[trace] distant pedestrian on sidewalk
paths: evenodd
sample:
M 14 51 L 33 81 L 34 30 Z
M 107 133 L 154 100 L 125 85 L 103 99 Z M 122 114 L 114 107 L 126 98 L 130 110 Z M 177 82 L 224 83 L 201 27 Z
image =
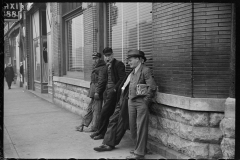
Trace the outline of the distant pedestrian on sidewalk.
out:
M 12 63 L 8 63 L 7 67 L 5 68 L 4 73 L 6 79 L 7 85 L 8 83 L 8 88 L 11 89 L 12 80 L 13 82 L 14 80 L 14 76 L 15 76 L 13 68 L 11 64 Z
M 20 82 L 23 82 L 23 75 L 24 73 L 23 64 L 24 63 L 20 62 Z
M 114 54 L 111 48 L 107 47 L 103 50 L 103 51 L 105 62 L 107 62 L 107 66 L 105 72 L 105 76 L 107 80 L 106 91 L 105 89 L 106 98 L 104 102 L 104 104 L 101 111 L 99 123 L 97 131 L 90 135 L 90 137 L 94 139 L 94 140 L 103 139 L 107 129 L 109 123 L 109 119 L 114 112 L 116 103 L 117 101 L 117 92 L 116 92 L 119 86 L 123 80 L 126 74 L 125 71 L 125 66 L 123 62 L 119 61 L 114 58 Z
M 93 124 L 90 130 L 88 131 L 93 132 L 94 132 L 98 129 L 97 128 L 99 122 L 99 118 L 102 106 L 103 100 L 103 93 L 105 89 L 105 85 L 102 84 L 106 84 L 106 78 L 102 76 L 104 71 L 104 69 L 106 66 L 104 60 L 101 60 L 101 54 L 96 52 L 92 55 L 92 57 L 94 62 L 93 67 L 93 69 L 91 75 L 91 80 L 90 87 L 88 95 L 91 99 L 90 103 L 87 109 L 87 113 L 84 117 L 81 125 L 76 127 L 76 130 L 82 132 L 85 125 L 87 128 L 92 121 L 92 125 Z
M 153 97 L 157 87 L 152 74 L 151 70 L 142 63 L 142 59 L 146 62 L 146 58 L 143 52 L 139 52 L 141 51 L 134 49 L 136 50 L 129 50 L 127 55 L 128 63 L 133 70 L 131 76 L 129 86 L 129 97 L 128 101 L 129 121 L 130 131 L 135 147 L 133 151 L 130 152 L 133 154 L 125 158 L 130 159 L 139 159 L 144 158 L 147 151 L 147 146 L 146 148 L 148 136 L 149 113 L 149 108 Z

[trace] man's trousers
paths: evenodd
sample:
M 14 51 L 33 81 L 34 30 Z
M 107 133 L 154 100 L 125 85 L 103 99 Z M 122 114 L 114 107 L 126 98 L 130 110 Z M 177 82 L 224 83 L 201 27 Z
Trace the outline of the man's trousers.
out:
M 92 122 L 93 126 L 92 124 L 92 130 L 96 130 L 97 129 L 100 116 L 101 108 L 102 108 L 102 104 L 103 100 L 102 99 L 98 100 L 94 100 L 94 98 L 91 98 L 91 100 L 89 104 L 87 109 L 87 113 L 84 117 L 82 121 L 82 124 L 87 127 L 88 127 L 91 122 Z
M 113 114 L 115 109 L 116 101 L 117 95 L 116 97 L 116 92 L 113 91 L 113 87 L 111 88 L 107 88 L 106 93 L 106 99 L 101 111 L 99 120 L 98 129 L 97 131 L 98 135 L 102 135 L 104 136 L 107 130 L 108 125 L 109 123 L 109 119 L 112 115 Z
M 129 123 L 131 135 L 132 138 L 135 146 L 134 151 L 135 154 L 140 155 L 145 155 L 146 145 L 147 145 L 148 133 L 149 114 L 149 110 L 148 107 L 142 97 L 138 97 L 140 98 L 130 99 L 128 100 L 129 118 Z

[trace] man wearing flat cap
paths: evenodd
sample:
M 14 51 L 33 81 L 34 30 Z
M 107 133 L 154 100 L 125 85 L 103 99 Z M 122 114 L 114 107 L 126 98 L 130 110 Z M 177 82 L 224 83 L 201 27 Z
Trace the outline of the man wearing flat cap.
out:
M 107 129 L 109 123 L 109 119 L 114 112 L 116 104 L 117 98 L 117 90 L 119 86 L 123 80 L 126 74 L 125 73 L 125 67 L 124 63 L 115 59 L 114 56 L 112 49 L 108 47 L 106 47 L 103 51 L 105 61 L 107 66 L 105 72 L 104 76 L 106 80 L 106 84 L 102 83 L 101 85 L 106 85 L 106 88 L 105 93 L 106 97 L 104 101 L 104 104 L 102 108 L 99 121 L 98 130 L 92 134 L 89 136 L 95 140 L 102 139 L 103 139 Z M 95 98 L 99 95 L 95 94 Z
M 149 112 L 149 107 L 157 87 L 153 77 L 153 75 L 150 69 L 142 63 L 142 59 L 145 63 L 146 58 L 143 52 L 136 49 L 134 50 L 129 50 L 127 54 L 128 63 L 133 70 L 130 75 L 129 90 L 128 108 L 129 114 L 129 123 L 131 135 L 135 146 L 134 150 L 132 150 L 130 156 L 126 157 L 128 159 L 143 159 L 147 151 L 146 145 L 147 145 L 148 134 Z
M 106 80 L 104 76 L 103 78 L 103 73 L 105 69 L 106 65 L 107 64 L 103 61 L 105 60 L 101 60 L 101 53 L 94 52 L 92 56 L 93 62 L 93 69 L 91 75 L 91 80 L 90 87 L 88 95 L 91 99 L 90 103 L 87 109 L 87 113 L 84 117 L 81 125 L 76 127 L 76 130 L 82 132 L 85 125 L 87 128 L 92 121 L 92 125 L 89 131 L 92 132 L 96 131 L 97 129 L 100 114 L 103 101 L 103 93 L 105 89 L 105 86 L 103 85 L 98 85 L 104 83 L 105 83 Z M 97 99 L 93 97 L 96 93 L 98 95 Z

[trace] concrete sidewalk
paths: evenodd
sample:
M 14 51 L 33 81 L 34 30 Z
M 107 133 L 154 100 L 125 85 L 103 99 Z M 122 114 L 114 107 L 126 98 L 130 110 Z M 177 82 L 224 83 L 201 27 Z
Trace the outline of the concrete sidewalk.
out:
M 115 150 L 108 152 L 97 152 L 93 150 L 93 148 L 102 144 L 102 140 L 93 140 L 89 137 L 90 133 L 84 132 L 79 132 L 75 131 L 75 126 L 79 125 L 80 121 L 79 116 L 40 98 L 28 91 L 15 85 L 9 90 L 5 83 L 4 96 L 4 158 L 65 158 L 92 159 L 106 158 L 113 159 L 125 159 L 126 156 L 130 155 L 129 151 L 134 148 L 132 142 L 126 134 Z M 145 156 L 146 159 L 158 159 L 165 158 L 157 154 L 153 154 Z

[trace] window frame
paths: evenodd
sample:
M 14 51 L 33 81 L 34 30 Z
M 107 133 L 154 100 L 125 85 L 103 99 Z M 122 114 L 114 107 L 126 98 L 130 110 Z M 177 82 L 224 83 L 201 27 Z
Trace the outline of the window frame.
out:
M 72 19 L 78 16 L 83 15 L 83 10 L 79 10 L 79 11 L 66 15 L 68 16 L 63 17 L 63 23 L 62 21 L 63 25 L 62 24 L 63 28 L 63 43 L 62 41 L 63 45 L 63 50 L 64 54 L 63 56 L 65 59 L 63 63 L 64 72 L 63 76 L 65 76 L 71 78 L 80 79 L 84 80 L 84 69 L 83 67 L 83 71 L 78 72 L 74 71 L 68 71 L 68 63 L 69 59 L 68 48 L 68 29 L 67 22 Z M 83 60 L 84 62 L 84 59 Z M 84 64 L 83 65 L 84 67 Z

